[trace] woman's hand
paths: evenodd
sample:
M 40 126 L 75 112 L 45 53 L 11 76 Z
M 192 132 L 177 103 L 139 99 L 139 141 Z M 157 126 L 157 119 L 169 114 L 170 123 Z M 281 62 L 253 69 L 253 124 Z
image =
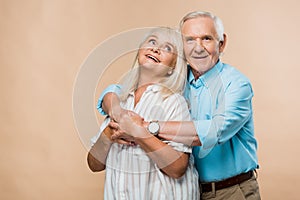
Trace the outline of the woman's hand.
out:
M 139 137 L 146 137 L 148 136 L 147 131 L 145 131 L 144 123 L 144 119 L 137 114 L 131 111 L 126 111 L 128 112 L 124 112 L 120 118 L 119 124 L 114 121 L 110 121 L 109 125 L 114 131 L 113 136 L 112 134 L 112 139 L 124 139 L 128 141 L 134 141 L 134 138 Z
M 133 137 L 128 135 L 123 131 L 120 128 L 118 123 L 113 120 L 108 124 L 108 126 L 111 131 L 109 135 L 106 136 L 112 141 L 112 142 L 125 145 L 135 145 Z

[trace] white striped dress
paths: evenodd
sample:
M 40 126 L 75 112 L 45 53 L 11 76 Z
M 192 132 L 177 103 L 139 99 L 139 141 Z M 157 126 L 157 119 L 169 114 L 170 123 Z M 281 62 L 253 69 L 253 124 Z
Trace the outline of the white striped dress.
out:
M 198 183 L 198 174 L 194 166 L 194 161 L 191 154 L 189 164 L 186 173 L 181 178 L 177 179 L 172 178 L 162 173 L 157 166 L 138 145 L 134 146 L 121 145 L 114 142 L 111 147 L 106 162 L 106 174 L 104 196 L 106 200 L 166 200 L 189 200 L 200 199 Z M 152 85 L 147 87 L 138 104 L 134 108 L 134 94 L 132 93 L 122 107 L 126 109 L 131 110 L 137 113 L 147 121 L 153 120 L 166 121 L 187 121 L 191 119 L 185 99 L 180 94 L 174 94 L 163 100 L 160 90 L 160 86 L 156 85 Z M 191 147 L 182 144 L 169 141 L 164 141 L 178 151 L 191 153 L 191 151 Z M 106 127 L 108 120 L 107 118 L 100 128 L 100 133 Z M 96 141 L 97 137 L 92 140 Z

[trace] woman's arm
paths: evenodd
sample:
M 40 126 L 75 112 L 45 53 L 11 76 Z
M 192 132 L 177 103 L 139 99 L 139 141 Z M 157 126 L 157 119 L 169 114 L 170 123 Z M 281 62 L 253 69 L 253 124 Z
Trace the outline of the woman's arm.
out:
M 136 137 L 135 142 L 140 145 L 140 146 L 147 154 L 157 165 L 164 173 L 173 178 L 179 178 L 184 175 L 185 172 L 187 168 L 189 160 L 189 155 L 190 154 L 177 151 L 167 144 L 166 144 L 160 140 L 156 137 L 147 132 L 144 128 L 144 136 L 142 137 Z
M 176 151 L 170 146 L 148 132 L 148 131 L 142 124 L 142 120 L 138 118 L 139 116 L 131 112 L 130 114 L 125 116 L 120 119 L 120 124 L 125 132 L 134 137 L 135 143 L 139 145 L 164 173 L 173 178 L 180 178 L 185 172 L 188 165 L 189 159 L 189 154 L 181 152 Z M 122 137 L 122 135 L 115 135 L 111 137 L 113 138 Z M 138 116 L 137 118 L 134 117 Z
M 112 134 L 112 132 L 111 128 L 107 127 L 103 130 L 103 131 L 99 138 L 96 142 L 92 147 L 89 152 L 87 156 L 87 160 L 89 168 L 94 172 L 98 172 L 104 170 L 106 166 L 106 159 L 112 143 L 112 141 L 110 138 Z

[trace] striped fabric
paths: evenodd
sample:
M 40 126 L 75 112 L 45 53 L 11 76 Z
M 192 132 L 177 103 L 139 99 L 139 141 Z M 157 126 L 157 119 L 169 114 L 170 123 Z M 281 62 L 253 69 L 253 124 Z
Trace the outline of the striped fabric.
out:
M 166 200 L 187 200 L 200 199 L 198 183 L 198 175 L 194 165 L 194 160 L 191 154 L 188 168 L 184 176 L 178 179 L 173 179 L 161 172 L 157 166 L 146 154 L 139 146 L 127 146 L 114 143 L 111 148 L 106 161 L 106 175 L 104 196 L 106 200 L 157 200 L 161 199 Z M 141 98 L 140 102 L 134 108 L 134 94 L 131 94 L 127 100 L 122 106 L 126 109 L 131 110 L 137 113 L 147 121 L 153 120 L 166 121 L 181 121 L 190 120 L 190 115 L 184 98 L 176 93 L 165 99 L 161 98 L 160 87 L 156 85 L 150 85 L 146 90 Z M 191 152 L 191 147 L 182 144 L 169 141 L 164 141 L 178 151 L 191 153 Z M 101 128 L 104 129 L 109 119 L 106 119 Z

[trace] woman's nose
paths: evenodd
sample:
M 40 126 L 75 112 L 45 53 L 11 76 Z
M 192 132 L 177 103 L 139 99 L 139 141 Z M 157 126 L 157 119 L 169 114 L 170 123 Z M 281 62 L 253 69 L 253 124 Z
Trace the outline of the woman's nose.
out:
M 153 52 L 159 54 L 160 52 L 160 51 L 159 47 L 155 46 L 153 46 L 152 49 Z

